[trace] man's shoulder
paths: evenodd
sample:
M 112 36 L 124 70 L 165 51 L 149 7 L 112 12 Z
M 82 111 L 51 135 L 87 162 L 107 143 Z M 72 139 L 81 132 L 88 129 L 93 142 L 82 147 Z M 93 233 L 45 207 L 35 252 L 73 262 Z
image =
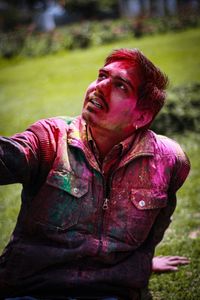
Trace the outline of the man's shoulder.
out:
M 184 182 L 187 177 L 190 170 L 190 163 L 189 159 L 187 155 L 178 142 L 171 138 L 151 132 L 152 135 L 154 136 L 155 146 L 154 150 L 157 158 L 164 166 L 164 164 L 173 169 L 173 180 L 171 181 L 172 185 L 171 184 L 171 189 L 175 192 L 179 189 Z
M 63 124 L 70 125 L 73 121 L 79 117 L 79 116 L 74 117 L 68 116 L 56 116 L 58 117 L 54 117 L 47 119 L 49 120 L 55 122 L 53 123 Z
M 28 130 L 35 131 L 45 130 L 49 131 L 60 130 L 66 130 L 73 121 L 79 117 L 61 116 L 56 116 L 58 117 L 53 117 L 41 119 L 29 126 Z
M 156 142 L 156 150 L 163 154 L 164 155 L 170 155 L 181 156 L 185 156 L 184 150 L 183 150 L 181 145 L 175 140 L 164 135 L 161 135 L 154 132 L 152 132 L 153 135 Z

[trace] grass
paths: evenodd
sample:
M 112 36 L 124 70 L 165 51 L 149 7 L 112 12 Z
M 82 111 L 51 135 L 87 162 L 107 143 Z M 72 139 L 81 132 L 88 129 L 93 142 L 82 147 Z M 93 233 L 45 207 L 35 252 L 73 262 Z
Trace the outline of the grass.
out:
M 98 69 L 102 64 L 106 56 L 113 48 L 126 47 L 136 47 L 140 49 L 155 63 L 168 74 L 172 85 L 175 85 L 200 81 L 200 28 L 179 33 L 168 34 L 157 36 L 146 37 L 138 40 L 134 39 L 101 47 L 92 48 L 87 50 L 62 53 L 52 56 L 30 59 L 18 59 L 7 61 L 0 61 L 0 131 L 2 135 L 9 135 L 23 130 L 37 119 L 59 115 L 76 115 L 80 113 L 85 90 L 89 83 L 95 79 Z M 192 264 L 181 268 L 179 272 L 171 274 L 153 275 L 150 282 L 150 287 L 153 291 L 154 299 L 159 300 L 173 299 L 178 300 L 200 300 L 199 274 L 200 266 L 200 249 L 199 245 L 200 233 L 200 214 L 198 197 L 199 193 L 199 173 L 200 166 L 199 151 L 200 139 L 197 134 L 189 133 L 187 135 L 175 137 L 187 151 L 192 164 L 192 170 L 188 179 L 183 187 L 178 193 L 178 205 L 174 215 L 172 224 L 167 231 L 164 239 L 157 249 L 157 254 L 170 255 L 176 254 L 189 256 Z M 18 185 L 0 186 L 0 251 L 4 248 L 14 227 L 20 204 L 20 195 L 21 187 Z
M 0 76 L 0 103 L 1 107 L 0 114 L 0 125 L 1 133 L 8 135 L 16 131 L 23 130 L 27 125 L 40 118 L 56 115 L 68 114 L 73 115 L 80 114 L 84 92 L 89 83 L 96 78 L 98 68 L 101 67 L 104 60 L 107 55 L 113 48 L 126 47 L 136 47 L 140 49 L 154 62 L 159 65 L 161 69 L 167 73 L 173 85 L 194 81 L 198 81 L 200 77 L 200 57 L 199 53 L 200 45 L 200 29 L 197 30 L 189 30 L 185 32 L 170 34 L 166 34 L 162 36 L 152 36 L 141 39 L 134 39 L 101 47 L 92 48 L 84 51 L 78 50 L 71 52 L 63 53 L 53 56 L 23 60 L 18 59 L 6 64 L 5 61 L 0 62 L 1 69 Z

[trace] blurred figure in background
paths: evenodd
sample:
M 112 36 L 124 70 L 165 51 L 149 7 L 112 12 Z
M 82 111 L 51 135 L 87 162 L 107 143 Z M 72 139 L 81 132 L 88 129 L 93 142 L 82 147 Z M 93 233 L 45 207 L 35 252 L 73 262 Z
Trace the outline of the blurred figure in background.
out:
M 67 11 L 65 7 L 66 1 L 64 0 L 56 1 L 52 0 L 49 0 L 45 1 L 39 1 L 35 4 L 34 9 L 35 7 L 35 12 L 33 20 L 33 22 L 30 26 L 31 30 L 35 30 L 41 32 L 50 32 L 54 31 L 57 25 L 65 24 L 69 20 L 69 16 Z

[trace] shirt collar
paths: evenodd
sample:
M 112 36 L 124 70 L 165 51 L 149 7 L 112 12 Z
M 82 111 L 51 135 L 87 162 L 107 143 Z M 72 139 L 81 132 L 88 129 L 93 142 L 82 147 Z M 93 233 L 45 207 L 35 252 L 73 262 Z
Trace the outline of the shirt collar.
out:
M 139 131 L 135 136 L 131 136 L 126 139 L 120 143 L 123 148 L 123 153 L 128 152 L 124 155 L 122 160 L 120 164 L 122 165 L 128 162 L 129 160 L 141 155 L 154 155 L 155 151 L 155 134 L 150 130 L 143 131 Z M 99 168 L 90 147 L 89 146 L 87 134 L 87 128 L 86 123 L 80 115 L 73 120 L 69 126 L 68 137 L 68 144 L 82 149 L 87 157 L 94 168 L 99 169 Z
M 135 139 L 135 135 L 132 135 L 122 141 L 118 144 L 113 147 L 111 151 L 115 148 L 120 150 L 120 155 L 123 155 L 128 152 L 128 151 L 131 147 Z M 89 145 L 93 152 L 93 149 L 95 149 L 95 151 L 98 151 L 96 144 L 92 136 L 89 126 L 86 125 L 86 130 L 87 140 Z

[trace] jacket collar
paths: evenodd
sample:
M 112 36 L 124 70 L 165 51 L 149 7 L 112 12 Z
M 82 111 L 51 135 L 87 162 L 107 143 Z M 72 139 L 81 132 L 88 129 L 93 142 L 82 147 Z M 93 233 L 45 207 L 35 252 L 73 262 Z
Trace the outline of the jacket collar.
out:
M 137 157 L 142 156 L 154 156 L 155 150 L 155 134 L 150 130 L 147 130 L 143 131 L 139 131 L 133 142 L 132 146 L 128 152 L 122 159 L 119 165 L 119 167 L 120 167 L 126 164 Z
M 82 150 L 84 153 L 86 157 L 86 158 L 92 167 L 100 172 L 100 169 L 98 164 L 90 148 L 88 143 L 87 136 L 86 123 L 81 116 L 78 116 L 70 123 L 68 131 L 68 138 L 67 138 L 69 146 L 70 145 L 76 147 Z
M 72 146 L 80 148 L 84 153 L 87 159 L 94 168 L 100 171 L 98 164 L 88 144 L 87 135 L 86 124 L 82 117 L 78 116 L 73 120 L 69 126 L 68 137 L 68 144 Z M 123 166 L 131 160 L 139 156 L 153 156 L 155 152 L 155 134 L 151 130 L 139 131 L 137 135 L 133 140 L 132 145 L 120 162 L 119 167 Z M 130 138 L 129 138 L 123 142 L 124 146 L 129 141 L 130 143 Z

